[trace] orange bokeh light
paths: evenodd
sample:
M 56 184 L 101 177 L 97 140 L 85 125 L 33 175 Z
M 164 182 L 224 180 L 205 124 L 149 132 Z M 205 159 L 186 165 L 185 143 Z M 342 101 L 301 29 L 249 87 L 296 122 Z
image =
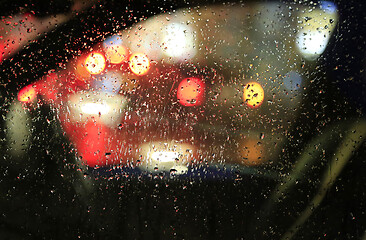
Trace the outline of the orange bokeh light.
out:
M 28 85 L 20 90 L 18 94 L 18 99 L 21 103 L 22 102 L 28 103 L 34 100 L 37 94 L 37 92 L 35 88 L 31 85 Z
M 148 58 L 145 54 L 141 53 L 136 53 L 132 55 L 129 60 L 129 66 L 132 72 L 137 75 L 139 76 L 143 75 L 147 73 L 150 67 L 150 62 Z
M 106 65 L 105 61 L 105 57 L 102 54 L 94 52 L 92 54 L 91 52 L 85 60 L 85 66 L 87 70 L 90 74 L 99 74 L 104 70 Z
M 249 166 L 253 166 L 262 164 L 264 159 L 263 158 L 264 150 L 263 145 L 254 139 L 245 139 L 240 146 L 239 153 L 243 164 Z
M 110 62 L 110 63 L 117 64 L 127 61 L 128 57 L 128 52 L 127 48 L 121 45 L 117 45 L 115 46 L 109 46 L 104 49 L 107 60 L 111 61 Z
M 205 88 L 204 84 L 200 79 L 196 78 L 186 78 L 180 82 L 177 92 L 177 98 L 180 104 L 184 106 L 198 106 L 202 104 L 204 99 L 204 92 Z
M 86 79 L 90 77 L 90 73 L 87 69 L 85 65 L 85 63 L 86 57 L 85 56 L 78 58 L 73 64 L 75 65 L 73 65 L 75 72 L 75 73 L 78 77 L 78 78 L 82 79 Z
M 259 83 L 255 82 L 251 82 L 247 84 L 246 84 L 244 88 L 243 95 L 243 99 L 244 101 L 247 105 L 248 106 L 252 108 L 256 108 L 260 106 L 263 102 L 264 98 L 264 91 L 262 87 Z

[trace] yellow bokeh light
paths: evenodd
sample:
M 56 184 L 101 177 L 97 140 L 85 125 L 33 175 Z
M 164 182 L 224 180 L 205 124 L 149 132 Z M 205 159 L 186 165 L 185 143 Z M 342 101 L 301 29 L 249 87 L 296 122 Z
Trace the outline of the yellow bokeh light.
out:
M 93 53 L 89 54 L 85 61 L 85 66 L 88 72 L 92 74 L 98 74 L 102 72 L 105 68 L 105 59 L 103 55 L 99 53 Z
M 20 90 L 20 91 L 18 95 L 18 100 L 21 102 L 28 103 L 32 101 L 36 98 L 37 94 L 37 92 L 33 86 L 31 85 L 29 85 Z
M 250 107 L 252 108 L 256 108 L 260 106 L 262 103 L 264 99 L 264 91 L 262 87 L 259 83 L 255 82 L 251 82 L 247 84 L 246 84 L 244 88 L 243 95 L 243 99 L 246 104 Z
M 132 55 L 129 60 L 129 66 L 132 72 L 135 74 L 140 76 L 146 74 L 148 71 L 150 67 L 150 62 L 148 58 L 145 54 L 141 53 L 136 53 Z

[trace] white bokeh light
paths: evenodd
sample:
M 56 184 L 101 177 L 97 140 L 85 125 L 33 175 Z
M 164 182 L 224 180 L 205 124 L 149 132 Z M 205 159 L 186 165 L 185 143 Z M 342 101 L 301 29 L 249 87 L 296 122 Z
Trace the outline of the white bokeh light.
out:
M 86 121 L 91 118 L 98 119 L 107 126 L 115 126 L 119 122 L 122 117 L 122 113 L 127 105 L 127 101 L 126 97 L 119 95 L 111 95 L 100 92 L 87 92 L 70 95 L 67 106 L 70 112 L 70 120 L 73 122 Z
M 300 13 L 298 17 L 298 30 L 295 41 L 296 41 L 296 46 L 301 55 L 305 58 L 309 60 L 314 60 L 318 58 L 325 50 L 328 44 L 330 37 L 336 26 L 338 19 L 338 15 L 337 10 L 335 4 L 326 1 L 321 3 L 315 8 L 309 8 Z
M 106 103 L 86 103 L 81 105 L 81 111 L 86 114 L 94 114 L 92 115 L 102 114 L 100 115 L 106 114 L 109 112 L 110 108 Z
M 190 27 L 180 23 L 172 23 L 165 27 L 165 31 L 163 31 L 164 37 L 163 37 L 161 46 L 165 54 L 171 57 L 176 60 L 181 61 L 194 57 L 196 53 L 195 44 L 195 39 L 193 31 Z
M 187 165 L 193 157 L 193 153 L 194 149 L 193 145 L 172 140 L 173 141 L 159 141 L 143 144 L 141 147 L 141 153 L 144 158 L 144 164 L 139 167 L 144 170 L 153 171 L 163 171 L 168 172 L 174 170 L 174 174 L 181 174 L 187 171 L 188 167 Z
M 326 48 L 329 41 L 330 35 L 328 32 L 320 31 L 315 31 L 317 30 L 313 31 L 302 31 L 298 32 L 296 39 L 296 43 L 298 48 L 303 55 L 307 58 L 310 59 L 316 58 L 324 52 Z
M 162 151 L 158 151 L 151 154 L 151 159 L 156 161 L 163 162 L 174 162 L 178 157 L 179 159 L 179 154 L 178 152 L 168 151 L 166 152 Z

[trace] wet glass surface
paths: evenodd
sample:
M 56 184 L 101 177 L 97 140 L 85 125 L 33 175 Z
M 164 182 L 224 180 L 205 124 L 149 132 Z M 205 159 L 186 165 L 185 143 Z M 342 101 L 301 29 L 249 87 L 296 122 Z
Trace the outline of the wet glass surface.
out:
M 53 1 L 48 11 L 44 9 L 44 3 L 29 5 L 10 5 L 0 23 L 2 127 L 1 144 L 3 155 L 0 175 L 1 207 L 0 227 L 2 235 L 10 239 L 38 238 L 207 239 L 363 239 L 366 225 L 364 183 L 366 121 L 365 116 L 365 48 L 362 2 L 299 1 L 251 1 L 247 3 L 195 2 L 136 2 L 132 3 L 67 1 L 63 8 Z

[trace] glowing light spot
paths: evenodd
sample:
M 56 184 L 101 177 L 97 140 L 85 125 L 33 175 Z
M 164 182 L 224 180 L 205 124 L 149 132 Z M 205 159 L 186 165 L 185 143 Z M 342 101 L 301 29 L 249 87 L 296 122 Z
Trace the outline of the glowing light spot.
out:
M 263 163 L 263 149 L 264 151 L 262 144 L 254 139 L 245 139 L 240 146 L 239 152 L 241 159 L 241 160 L 244 165 L 253 166 Z
M 180 82 L 177 92 L 177 98 L 180 104 L 184 106 L 198 106 L 202 104 L 204 100 L 204 96 L 205 86 L 203 82 L 200 79 L 196 78 L 186 78 Z
M 76 147 L 78 151 L 78 154 L 82 157 L 82 161 L 89 166 L 92 167 L 99 165 L 101 166 L 106 165 L 105 153 L 107 137 L 106 127 L 102 124 L 89 121 L 85 124 L 85 128 L 79 129 L 79 134 L 75 140 Z
M 321 1 L 320 4 L 320 8 L 327 12 L 331 13 L 335 13 L 337 11 L 337 7 L 335 3 L 328 1 Z
M 325 50 L 329 41 L 330 37 L 336 26 L 338 19 L 338 15 L 336 5 L 328 1 L 320 2 L 320 7 L 316 8 L 311 11 L 305 11 L 299 14 L 298 28 L 299 30 L 296 36 L 296 47 L 303 57 L 309 60 L 314 60 L 318 58 Z
M 107 60 L 114 64 L 118 64 L 127 61 L 128 57 L 128 52 L 127 48 L 122 45 L 122 41 L 121 36 L 116 35 L 107 39 L 103 42 L 103 46 Z
M 81 106 L 81 111 L 86 114 L 90 114 L 97 115 L 99 114 L 102 115 L 109 113 L 110 109 L 110 108 L 107 104 L 103 103 L 86 103 Z
M 166 24 L 163 20 L 166 18 L 161 15 L 156 18 L 149 18 L 141 24 L 137 24 L 130 30 L 135 34 L 130 34 L 128 38 L 128 42 L 129 42 L 128 46 L 130 51 L 134 53 L 141 52 L 145 54 L 150 60 L 159 61 L 161 58 L 163 53 L 161 47 L 162 30 Z M 162 20 L 161 22 L 160 17 Z
M 106 92 L 112 95 L 117 94 L 119 91 L 121 87 L 122 81 L 122 76 L 120 72 L 114 71 L 109 71 L 103 75 L 99 75 L 94 79 L 93 83 L 93 87 L 96 88 L 102 92 Z
M 20 102 L 24 102 L 27 103 L 32 102 L 35 98 L 37 94 L 37 92 L 35 88 L 31 85 L 28 85 L 20 90 L 18 95 L 18 99 Z
M 312 59 L 316 58 L 324 52 L 330 38 L 330 34 L 328 32 L 313 30 L 315 31 L 299 31 L 296 38 L 297 39 L 296 43 L 298 48 L 303 55 L 308 59 Z
M 148 71 L 150 67 L 150 62 L 148 58 L 145 54 L 141 53 L 136 53 L 132 55 L 129 60 L 129 66 L 132 72 L 135 74 L 140 76 L 146 74 Z
M 5 45 L 1 43 L 0 44 L 0 63 L 1 63 L 4 57 L 4 51 Z
M 292 71 L 291 71 L 284 76 L 283 81 L 285 88 L 290 91 L 298 90 L 300 88 L 302 81 L 302 79 L 301 75 L 296 72 Z
M 111 95 L 99 92 L 100 91 L 92 91 L 88 92 L 69 94 L 67 103 L 68 109 L 67 116 L 71 123 L 84 122 L 91 118 L 97 119 L 106 126 L 111 127 L 115 127 L 117 123 L 121 120 L 124 111 L 127 104 L 127 98 L 121 95 Z
M 192 30 L 189 26 L 179 23 L 172 23 L 167 26 L 165 30 L 165 34 L 162 41 L 162 45 L 163 49 L 167 55 L 174 58 L 178 60 L 183 60 L 192 58 L 196 54 L 196 50 L 194 47 L 194 35 Z
M 103 55 L 99 53 L 93 53 L 89 54 L 85 61 L 85 66 L 88 72 L 92 74 L 98 74 L 102 72 L 105 68 L 105 59 Z
M 141 146 L 141 153 L 144 158 L 143 160 L 143 164 L 138 167 L 143 168 L 152 171 L 172 171 L 173 169 L 174 174 L 180 174 L 185 172 L 188 170 L 187 165 L 193 158 L 195 150 L 194 146 L 190 144 L 179 141 L 171 140 L 173 141 L 165 141 L 146 143 Z
M 243 95 L 243 99 L 244 101 L 247 105 L 248 106 L 252 108 L 256 108 L 260 106 L 262 103 L 264 99 L 264 91 L 260 84 L 256 82 L 249 82 L 244 88 Z
M 74 62 L 72 63 L 71 64 L 70 68 L 74 68 L 75 74 L 82 80 L 88 79 L 89 78 L 91 74 L 90 73 L 87 69 L 85 65 L 85 63 L 86 57 L 84 56 L 80 57 Z
M 154 161 L 167 162 L 172 162 L 177 161 L 175 160 L 179 158 L 179 153 L 177 152 L 167 151 L 169 152 L 159 151 L 158 151 L 151 154 L 151 159 L 156 160 Z

